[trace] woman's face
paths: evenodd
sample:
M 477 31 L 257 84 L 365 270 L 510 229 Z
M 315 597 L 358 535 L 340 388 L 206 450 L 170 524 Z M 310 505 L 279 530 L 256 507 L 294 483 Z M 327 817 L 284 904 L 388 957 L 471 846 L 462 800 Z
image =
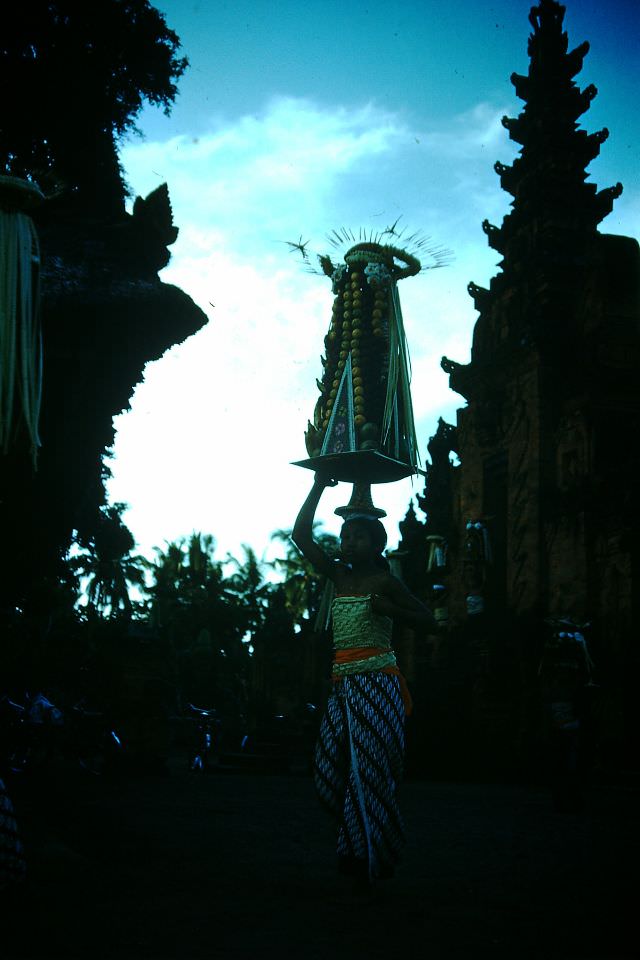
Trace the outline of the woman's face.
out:
M 341 553 L 344 560 L 349 563 L 370 561 L 374 558 L 375 552 L 371 536 L 364 525 L 356 522 L 344 524 L 342 529 L 340 538 L 341 546 Z

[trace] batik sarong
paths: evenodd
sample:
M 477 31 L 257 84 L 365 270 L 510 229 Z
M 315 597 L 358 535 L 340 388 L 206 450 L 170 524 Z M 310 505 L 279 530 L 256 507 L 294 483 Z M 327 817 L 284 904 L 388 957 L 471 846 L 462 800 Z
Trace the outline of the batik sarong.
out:
M 403 764 L 405 708 L 398 677 L 377 670 L 345 676 L 335 683 L 322 723 L 315 754 L 314 777 L 319 797 L 336 821 L 338 828 L 337 852 L 341 862 L 357 866 L 370 880 L 390 875 L 404 845 L 404 830 L 397 799 Z

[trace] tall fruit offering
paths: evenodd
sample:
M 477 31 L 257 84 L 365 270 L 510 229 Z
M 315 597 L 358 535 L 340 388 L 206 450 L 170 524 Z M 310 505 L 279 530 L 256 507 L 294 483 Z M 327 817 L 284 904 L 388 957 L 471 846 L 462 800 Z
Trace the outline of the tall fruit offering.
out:
M 336 266 L 328 255 L 319 258 L 324 273 L 331 278 L 334 297 L 330 326 L 325 338 L 322 378 L 317 381 L 320 394 L 305 434 L 305 442 L 309 458 L 298 465 L 329 473 L 336 479 L 354 482 L 389 482 L 416 472 L 419 460 L 410 390 L 410 364 L 397 285 L 400 279 L 415 275 L 421 271 L 420 260 L 405 250 L 376 241 L 354 243 L 346 252 L 343 263 Z

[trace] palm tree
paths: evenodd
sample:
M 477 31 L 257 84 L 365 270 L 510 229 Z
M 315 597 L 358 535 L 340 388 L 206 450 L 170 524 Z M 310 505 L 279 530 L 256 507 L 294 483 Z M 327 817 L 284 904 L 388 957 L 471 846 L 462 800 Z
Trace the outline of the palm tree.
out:
M 271 539 L 284 544 L 286 548 L 285 557 L 275 559 L 272 564 L 273 568 L 283 575 L 283 584 L 286 607 L 297 626 L 302 627 L 303 621 L 315 618 L 321 606 L 326 584 L 326 578 L 319 576 L 309 561 L 300 552 L 293 542 L 291 530 L 279 529 L 272 534 Z M 337 556 L 339 549 L 339 539 L 331 534 L 319 531 L 320 522 L 316 521 L 313 526 L 315 540 L 324 551 L 331 557 Z
M 148 563 L 145 558 L 132 553 L 136 542 L 122 519 L 122 514 L 126 508 L 126 504 L 116 503 L 110 506 L 101 508 L 94 532 L 88 536 L 78 536 L 75 542 L 80 549 L 77 555 L 70 558 L 68 564 L 73 572 L 86 580 L 85 590 L 88 608 L 95 611 L 99 616 L 111 619 L 130 618 L 134 610 L 129 591 L 131 585 L 144 590 L 145 582 L 145 573 Z
M 264 622 L 266 612 L 273 589 L 273 585 L 267 582 L 264 575 L 265 559 L 259 560 L 253 548 L 243 543 L 242 548 L 244 555 L 243 562 L 228 554 L 226 562 L 235 567 L 235 572 L 227 579 L 227 588 L 241 603 L 247 619 L 247 632 L 253 637 Z
M 157 629 L 171 643 L 179 658 L 182 691 L 185 697 L 203 703 L 229 704 L 238 701 L 248 663 L 248 651 L 242 641 L 247 629 L 247 616 L 231 584 L 224 576 L 223 564 L 214 558 L 215 542 L 213 536 L 194 533 L 188 538 L 167 544 L 165 550 L 156 549 L 157 558 L 152 567 L 152 582 L 148 589 L 151 619 Z

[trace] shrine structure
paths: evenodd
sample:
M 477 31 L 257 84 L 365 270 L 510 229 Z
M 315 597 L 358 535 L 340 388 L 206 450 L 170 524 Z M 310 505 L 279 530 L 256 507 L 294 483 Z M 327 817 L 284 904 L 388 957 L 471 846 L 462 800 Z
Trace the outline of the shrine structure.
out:
M 598 227 L 622 192 L 621 184 L 598 190 L 585 171 L 609 135 L 607 129 L 588 134 L 577 125 L 598 92 L 592 85 L 581 90 L 574 82 L 590 46 L 585 42 L 570 52 L 563 24 L 565 8 L 554 0 L 543 0 L 530 11 L 529 74 L 510 77 L 524 108 L 517 118 L 503 117 L 503 126 L 522 149 L 512 165 L 494 164 L 502 186 L 514 198 L 501 226 L 482 223 L 489 245 L 503 257 L 488 289 L 470 283 L 468 289 L 478 312 L 469 364 L 442 358 L 452 389 L 466 399 L 455 426 L 441 423 L 430 443 L 425 494 L 418 500 L 428 519 L 424 525 L 411 510 L 402 528 L 401 555 L 406 581 L 440 611 L 446 638 L 422 672 L 422 682 L 434 688 L 433 666 L 452 669 L 455 689 L 467 691 L 452 699 L 468 718 L 469 751 L 481 758 L 501 756 L 505 766 L 521 755 L 534 731 L 538 706 L 537 678 L 541 644 L 550 621 L 561 621 L 587 639 L 597 671 L 599 731 L 595 739 L 626 754 L 640 731 L 637 706 L 638 645 L 634 633 L 639 598 L 638 449 L 633 439 L 640 423 L 640 394 L 637 371 L 640 360 L 640 252 L 636 239 L 599 233 Z M 457 651 L 452 661 L 447 642 Z

